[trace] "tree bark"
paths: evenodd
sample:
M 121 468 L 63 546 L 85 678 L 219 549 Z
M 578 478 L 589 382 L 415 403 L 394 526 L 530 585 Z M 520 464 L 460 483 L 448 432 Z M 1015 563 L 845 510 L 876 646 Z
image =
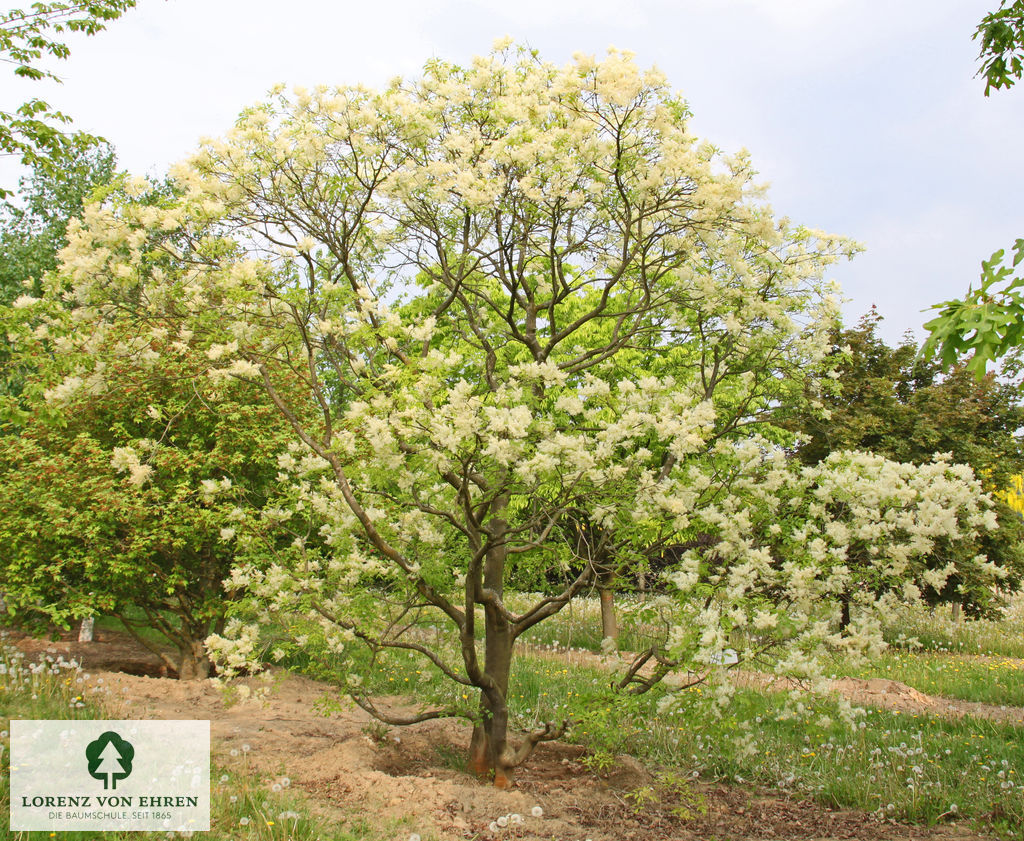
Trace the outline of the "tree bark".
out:
M 600 598 L 602 631 L 602 639 L 612 639 L 618 644 L 619 632 L 614 602 L 614 591 L 611 586 L 610 575 L 606 581 L 603 572 L 599 579 L 598 593 Z
M 492 684 L 481 689 L 479 720 L 474 726 L 470 747 L 469 763 L 472 770 L 483 778 L 492 776 L 495 787 L 508 788 L 514 783 L 514 768 L 521 760 L 510 744 L 508 731 L 509 715 L 507 700 L 514 639 L 512 626 L 504 611 L 503 604 L 504 577 L 507 555 L 505 544 L 507 524 L 504 518 L 505 501 L 497 500 L 493 508 L 494 513 L 486 526 L 490 545 L 486 552 L 480 584 L 485 623 L 484 670 Z
M 851 598 L 849 593 L 845 593 L 840 596 L 841 609 L 840 626 L 840 631 L 846 631 L 851 622 L 851 614 L 850 610 L 851 602 Z
M 188 644 L 179 646 L 180 657 L 178 670 L 179 680 L 203 680 L 210 676 L 212 664 L 202 641 L 193 641 Z

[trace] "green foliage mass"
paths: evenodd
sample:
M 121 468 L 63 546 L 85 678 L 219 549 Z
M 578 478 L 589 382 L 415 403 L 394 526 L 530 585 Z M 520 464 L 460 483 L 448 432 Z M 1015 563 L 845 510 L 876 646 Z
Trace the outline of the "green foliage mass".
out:
M 955 463 L 967 463 L 993 488 L 1006 487 L 1011 476 L 1024 469 L 1024 440 L 1015 433 L 1024 423 L 1024 412 L 1016 389 L 989 376 L 978 382 L 962 365 L 944 374 L 937 362 L 919 359 L 917 346 L 908 336 L 896 347 L 890 347 L 877 334 L 882 318 L 873 307 L 853 328 L 835 331 L 832 357 L 836 364 L 838 389 L 823 398 L 829 417 L 802 408 L 791 415 L 786 407 L 779 413 L 785 425 L 809 437 L 797 450 L 804 463 L 816 464 L 834 450 L 851 449 L 870 451 L 898 461 L 925 463 L 937 452 L 950 452 Z
M 30 377 L 21 401 L 30 408 L 13 414 L 17 419 L 0 438 L 0 492 L 6 501 L 0 513 L 0 541 L 5 547 L 0 573 L 7 608 L 24 624 L 67 626 L 72 620 L 97 613 L 118 615 L 131 626 L 134 608 L 178 646 L 182 660 L 168 664 L 180 672 L 205 668 L 201 645 L 206 636 L 221 629 L 229 602 L 221 586 L 233 560 L 233 544 L 224 529 L 237 508 L 262 505 L 274 478 L 273 457 L 281 445 L 281 425 L 268 407 L 253 399 L 252 387 L 229 383 L 215 390 L 194 379 L 201 358 L 167 355 L 158 371 L 142 371 L 107 355 L 108 386 L 100 396 L 85 392 L 58 409 L 43 395 L 75 366 L 74 354 L 59 354 Z M 148 441 L 148 449 L 135 451 L 135 470 L 125 448 Z

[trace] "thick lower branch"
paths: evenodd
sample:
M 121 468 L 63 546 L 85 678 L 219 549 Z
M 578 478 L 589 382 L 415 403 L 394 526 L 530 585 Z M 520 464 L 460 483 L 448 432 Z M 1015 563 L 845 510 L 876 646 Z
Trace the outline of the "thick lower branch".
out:
M 511 767 L 516 767 L 525 761 L 532 753 L 538 744 L 544 741 L 551 741 L 562 737 L 569 728 L 569 721 L 564 721 L 557 726 L 552 722 L 546 722 L 541 730 L 534 731 L 529 734 L 513 755 L 510 763 Z

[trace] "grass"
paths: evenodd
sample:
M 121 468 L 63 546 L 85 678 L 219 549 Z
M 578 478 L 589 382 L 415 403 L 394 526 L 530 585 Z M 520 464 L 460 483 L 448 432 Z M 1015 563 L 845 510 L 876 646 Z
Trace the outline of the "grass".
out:
M 549 648 L 566 650 L 579 649 L 592 652 L 601 652 L 602 632 L 600 601 L 595 597 L 575 599 L 553 618 L 540 623 L 527 631 L 522 638 L 523 643 Z M 663 607 L 655 606 L 656 599 L 642 594 L 620 593 L 615 596 L 616 616 L 619 628 L 619 646 L 621 650 L 640 651 L 655 643 L 663 643 L 666 632 L 659 613 L 669 607 L 666 601 Z M 523 611 L 544 597 L 539 593 L 515 593 L 507 596 L 507 603 L 512 611 Z
M 1024 707 L 1024 660 L 995 656 L 980 657 L 941 653 L 892 650 L 866 666 L 844 669 L 842 674 L 862 678 L 888 678 L 902 682 L 928 694 L 995 705 Z
M 570 720 L 568 739 L 589 749 L 587 762 L 596 774 L 614 765 L 616 755 L 625 754 L 688 778 L 754 784 L 811 797 L 830 806 L 867 810 L 882 816 L 928 825 L 963 818 L 1012 838 L 1024 838 L 1024 741 L 1021 728 L 968 717 L 959 720 L 868 709 L 853 728 L 842 722 L 838 702 L 832 698 L 806 698 L 801 716 L 789 716 L 783 696 L 738 689 L 728 716 L 717 718 L 704 712 L 703 689 L 690 693 L 675 712 L 659 711 L 660 690 L 638 697 L 623 697 L 610 691 L 608 672 L 524 653 L 515 662 L 510 700 L 514 728 L 529 729 L 546 720 Z M 383 694 L 404 694 L 425 700 L 451 700 L 455 692 L 470 706 L 476 698 L 416 665 L 402 654 L 391 655 L 373 671 L 368 687 Z M 456 768 L 459 758 L 445 755 L 444 764 Z
M 904 607 L 889 614 L 883 629 L 886 640 L 894 647 L 906 650 L 919 650 L 958 654 L 1008 658 L 1024 658 L 1024 591 L 1010 598 L 1006 610 L 1001 618 L 980 620 L 952 619 L 948 606 L 930 610 L 918 607 Z
M 328 823 L 311 815 L 304 796 L 290 788 L 290 782 L 286 777 L 262 778 L 250 767 L 244 751 L 232 757 L 226 766 L 211 767 L 211 830 L 201 836 L 212 841 L 317 841 L 328 838 L 332 841 L 379 841 L 380 837 L 361 821 Z M 0 714 L 4 722 L 0 738 L 0 811 L 9 815 L 9 723 L 11 719 L 74 720 L 121 717 L 115 699 L 100 686 L 93 685 L 76 665 L 50 659 L 35 665 L 26 663 L 21 654 L 0 641 Z M 137 841 L 140 833 L 115 831 L 73 831 L 60 833 L 61 841 L 92 841 L 97 838 L 112 841 Z M 54 832 L 9 832 L 5 837 L 18 841 L 58 837 Z M 181 833 L 150 833 L 162 838 L 184 837 Z
M 963 819 L 1011 838 L 1024 838 L 1024 728 L 975 718 L 949 719 L 874 709 L 866 711 L 853 728 L 843 722 L 836 698 L 805 698 L 801 715 L 789 716 L 783 696 L 738 689 L 727 717 L 708 716 L 698 689 L 671 713 L 658 709 L 661 689 L 639 697 L 624 697 L 611 692 L 608 672 L 573 662 L 572 649 L 597 650 L 600 646 L 598 601 L 585 600 L 540 626 L 526 642 L 567 653 L 564 663 L 557 655 L 525 646 L 515 661 L 510 699 L 513 726 L 525 730 L 549 719 L 573 722 L 567 738 L 587 748 L 589 765 L 596 774 L 614 765 L 616 755 L 626 754 L 686 778 L 748 783 L 807 796 L 835 807 L 867 810 L 883 816 L 927 825 Z M 941 614 L 922 609 L 903 613 L 887 631 L 895 647 L 871 665 L 845 672 L 860 677 L 889 677 L 931 694 L 1001 705 L 1024 706 L 1024 671 L 1013 655 L 1024 650 L 1024 635 L 1016 613 L 1003 620 L 953 622 Z M 478 702 L 476 692 L 449 682 L 432 669 L 400 652 L 386 654 L 367 676 L 367 688 L 384 695 L 400 695 L 472 710 Z M 620 614 L 625 639 L 641 639 L 653 626 L 642 608 Z M 443 764 L 458 768 L 460 758 L 446 755 Z M 320 661 L 317 652 L 306 651 L 307 662 Z
M 842 723 L 835 699 L 807 699 L 803 716 L 787 717 L 782 696 L 738 690 L 728 717 L 717 718 L 701 713 L 699 704 L 684 704 L 673 714 L 657 710 L 657 695 L 631 699 L 623 716 L 621 700 L 607 691 L 608 674 L 590 669 L 562 666 L 526 656 L 517 664 L 515 704 L 518 724 L 526 726 L 548 718 L 568 717 L 576 722 L 570 738 L 591 749 L 595 755 L 625 753 L 702 778 L 758 783 L 772 788 L 804 793 L 833 806 L 872 810 L 891 817 L 927 824 L 962 816 L 1020 838 L 1024 820 L 1024 745 L 1021 728 L 968 717 L 958 720 L 869 709 L 854 730 Z

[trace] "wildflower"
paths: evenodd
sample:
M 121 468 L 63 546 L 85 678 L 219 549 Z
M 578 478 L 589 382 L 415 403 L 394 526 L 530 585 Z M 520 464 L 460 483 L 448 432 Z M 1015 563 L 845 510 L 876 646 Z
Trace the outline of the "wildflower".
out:
M 531 815 L 538 818 L 543 816 L 544 812 L 542 808 L 538 804 L 531 808 Z
M 246 826 L 250 823 L 250 819 L 247 817 L 244 817 L 240 818 L 239 823 L 242 826 Z

